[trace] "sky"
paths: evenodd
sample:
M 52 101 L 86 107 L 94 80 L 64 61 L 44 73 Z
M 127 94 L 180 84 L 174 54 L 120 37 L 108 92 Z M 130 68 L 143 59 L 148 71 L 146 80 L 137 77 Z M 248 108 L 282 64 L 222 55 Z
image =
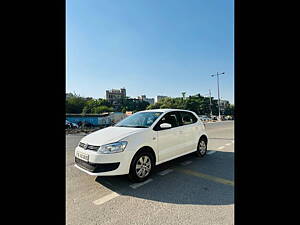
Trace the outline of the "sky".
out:
M 228 0 L 102 0 L 67 0 L 66 23 L 66 92 L 72 92 L 84 97 L 105 98 L 105 90 L 126 88 L 127 96 L 134 97 L 145 95 L 149 98 L 153 98 L 158 95 L 174 97 L 182 96 L 181 92 L 186 92 L 186 96 L 198 94 L 208 95 L 210 88 L 212 97 L 217 98 L 217 78 L 209 75 L 224 72 L 226 73 L 220 76 L 220 98 L 234 103 L 234 0 Z

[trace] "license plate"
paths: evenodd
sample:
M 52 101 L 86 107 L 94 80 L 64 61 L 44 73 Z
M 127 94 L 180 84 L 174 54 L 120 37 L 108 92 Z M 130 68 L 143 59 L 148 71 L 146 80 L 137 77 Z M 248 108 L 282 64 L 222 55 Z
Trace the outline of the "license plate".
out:
M 76 157 L 83 160 L 88 162 L 89 158 L 89 155 L 88 154 L 84 154 L 84 153 L 77 152 L 76 155 Z

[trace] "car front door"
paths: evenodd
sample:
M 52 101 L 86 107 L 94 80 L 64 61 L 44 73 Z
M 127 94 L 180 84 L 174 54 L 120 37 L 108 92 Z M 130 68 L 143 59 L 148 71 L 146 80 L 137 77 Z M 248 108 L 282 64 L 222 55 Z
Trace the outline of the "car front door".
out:
M 182 134 L 182 126 L 179 126 L 179 124 L 178 117 L 176 112 L 169 112 L 158 121 L 153 130 L 157 132 L 157 146 L 159 158 L 159 162 L 165 161 L 176 156 L 182 152 L 182 149 L 184 145 L 182 142 L 183 141 Z M 163 123 L 167 123 L 171 124 L 172 128 L 162 129 L 161 129 L 159 125 Z

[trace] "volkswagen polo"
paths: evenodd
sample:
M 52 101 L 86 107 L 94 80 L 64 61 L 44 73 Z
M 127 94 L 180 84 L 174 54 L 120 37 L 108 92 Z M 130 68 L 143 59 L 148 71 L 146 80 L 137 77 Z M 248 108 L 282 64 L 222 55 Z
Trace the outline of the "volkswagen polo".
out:
M 85 172 L 90 175 L 99 176 L 128 175 L 129 179 L 135 182 L 141 182 L 147 179 L 151 174 L 155 166 L 165 162 L 190 153 L 195 152 L 198 157 L 202 157 L 206 154 L 208 139 L 204 126 L 197 114 L 191 111 L 176 109 L 157 109 L 153 110 L 147 110 L 138 112 L 124 119 L 115 125 L 94 132 L 82 138 L 75 150 L 75 167 Z

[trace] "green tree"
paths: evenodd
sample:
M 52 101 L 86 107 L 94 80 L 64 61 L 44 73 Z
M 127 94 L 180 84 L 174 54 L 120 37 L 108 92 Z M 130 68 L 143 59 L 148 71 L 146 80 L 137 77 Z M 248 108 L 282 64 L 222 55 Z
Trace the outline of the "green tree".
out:
M 230 105 L 226 107 L 225 107 L 224 111 L 224 115 L 228 115 L 233 116 L 234 114 L 234 105 L 232 104 Z
M 68 93 L 66 96 L 66 103 L 65 105 L 66 109 L 66 113 L 81 113 L 87 101 L 87 99 L 75 94 Z
M 92 113 L 99 114 L 106 112 L 111 112 L 114 110 L 112 109 L 114 108 L 103 105 L 100 105 L 102 106 L 98 106 L 94 108 L 93 107 Z
M 100 99 L 91 99 L 87 101 L 82 111 L 82 113 L 94 113 L 95 109 L 101 106 L 106 106 L 107 108 L 111 108 L 111 105 L 107 100 L 99 98 Z

